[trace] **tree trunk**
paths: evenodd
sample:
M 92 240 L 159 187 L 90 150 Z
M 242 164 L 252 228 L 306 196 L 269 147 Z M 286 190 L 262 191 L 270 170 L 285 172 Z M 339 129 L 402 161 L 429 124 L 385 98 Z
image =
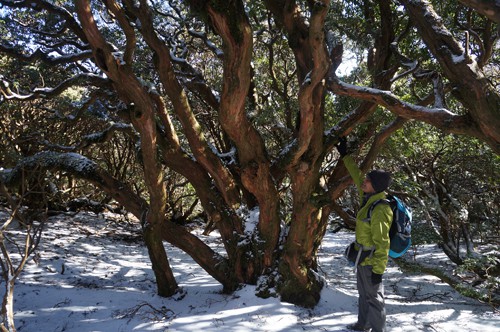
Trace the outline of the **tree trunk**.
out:
M 283 250 L 280 266 L 280 270 L 283 280 L 279 290 L 283 301 L 293 303 L 301 306 L 313 308 L 320 299 L 320 294 L 323 284 L 317 277 L 313 271 L 315 265 L 314 248 L 316 234 L 321 217 L 321 210 L 307 202 L 297 201 L 294 210 L 295 212 L 292 217 L 292 222 L 286 243 Z
M 324 222 L 322 222 L 322 204 L 314 199 L 313 193 L 319 181 L 319 173 L 320 161 L 314 159 L 308 163 L 304 161 L 300 162 L 298 167 L 291 172 L 292 192 L 294 198 L 290 228 L 283 251 L 280 269 L 283 279 L 283 283 L 280 288 L 281 298 L 285 301 L 307 307 L 314 307 L 320 299 L 320 294 L 323 284 L 317 277 L 315 270 L 316 264 L 315 257 L 319 235 L 324 233 Z M 315 136 L 312 141 L 322 140 L 322 136 Z
M 213 27 L 222 38 L 224 50 L 223 69 L 223 83 L 219 113 L 219 118 L 222 128 L 236 146 L 239 160 L 241 181 L 246 190 L 256 197 L 260 210 L 258 228 L 258 237 L 263 240 L 254 248 L 255 243 L 245 248 L 236 248 L 237 256 L 232 259 L 238 279 L 254 282 L 263 270 L 272 266 L 280 232 L 278 195 L 273 178 L 270 173 L 270 164 L 263 139 L 247 117 L 245 107 L 251 81 L 251 72 L 250 68 L 253 48 L 253 39 L 251 27 L 247 17 L 244 12 L 243 2 L 239 1 L 216 4 L 208 2 L 203 3 L 202 7 L 211 19 Z M 237 236 L 245 236 L 240 221 L 233 229 Z M 245 258 L 247 254 L 257 253 L 251 262 Z M 199 7 L 200 3 L 196 1 L 191 1 L 192 7 Z
M 76 2 L 78 14 L 86 35 L 92 48 L 96 62 L 112 81 L 119 95 L 126 104 L 130 106 L 130 118 L 134 126 L 141 136 L 141 145 L 145 182 L 149 193 L 150 203 L 146 218 L 142 220 L 145 240 L 157 280 L 158 294 L 162 296 L 170 296 L 174 294 L 177 284 L 170 268 L 165 250 L 158 232 L 165 217 L 165 204 L 167 200 L 162 168 L 157 157 L 157 148 L 156 144 L 158 140 L 156 128 L 155 111 L 157 104 L 148 91 L 130 69 L 129 64 L 116 61 L 113 53 L 113 49 L 100 32 L 93 17 L 88 0 L 80 0 Z
M 178 288 L 178 286 L 169 264 L 168 260 L 159 230 L 154 226 L 148 223 L 143 228 L 143 235 L 148 251 L 152 266 L 156 279 L 158 295 L 166 297 L 174 295 Z
M 475 251 L 474 244 L 472 237 L 470 233 L 469 228 L 466 222 L 462 222 L 461 227 L 466 247 L 467 255 L 469 257 L 477 256 L 477 252 Z
M 2 303 L 2 316 L 3 320 L 1 326 L 2 331 L 16 332 L 14 317 L 14 307 L 13 309 L 14 301 L 14 285 L 16 278 L 8 278 L 4 278 L 5 282 L 5 292 Z M 4 273 L 8 273 L 6 270 Z

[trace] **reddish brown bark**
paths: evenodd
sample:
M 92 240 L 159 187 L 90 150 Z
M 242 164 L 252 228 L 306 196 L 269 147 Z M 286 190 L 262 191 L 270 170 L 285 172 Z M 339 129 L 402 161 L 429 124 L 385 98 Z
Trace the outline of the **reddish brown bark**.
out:
M 248 269 L 253 272 L 246 274 L 258 273 L 267 267 L 271 266 L 279 235 L 280 225 L 278 214 L 278 194 L 273 180 L 270 173 L 270 162 L 267 157 L 263 139 L 246 117 L 245 108 L 245 102 L 249 91 L 251 74 L 250 67 L 250 62 L 252 55 L 252 31 L 243 9 L 243 2 L 236 1 L 232 3 L 228 3 L 226 8 L 214 8 L 208 2 L 204 8 L 208 14 L 212 24 L 223 40 L 224 50 L 223 75 L 223 84 L 219 114 L 222 127 L 227 134 L 237 147 L 241 170 L 241 181 L 247 190 L 255 196 L 259 206 L 259 222 L 258 226 L 260 235 L 263 239 L 262 245 L 263 254 L 259 256 L 263 261 L 247 262 Z
M 460 123 L 460 128 L 469 127 L 465 130 L 470 135 L 473 131 L 475 136 L 488 143 L 495 152 L 500 153 L 500 106 L 500 94 L 482 72 L 475 61 L 468 54 L 468 50 L 464 49 L 448 30 L 441 19 L 435 12 L 430 3 L 423 1 L 412 1 L 404 0 L 402 2 L 425 43 L 440 64 L 447 78 L 454 83 L 456 90 L 454 94 L 467 109 L 468 117 L 465 117 L 465 121 Z M 437 128 L 443 128 L 442 124 Z
M 150 198 L 149 208 L 143 216 L 141 221 L 143 226 L 144 238 L 151 260 L 157 283 L 158 294 L 162 296 L 172 296 L 177 289 L 177 284 L 168 262 L 167 255 L 163 246 L 160 230 L 164 220 L 165 212 L 166 192 L 163 180 L 163 171 L 156 157 L 156 145 L 157 139 L 156 124 L 154 118 L 154 104 L 146 90 L 130 70 L 129 64 L 122 64 L 114 58 L 111 47 L 100 33 L 91 12 L 90 2 L 86 0 L 80 0 L 76 2 L 77 10 L 81 24 L 92 48 L 96 62 L 107 74 L 114 84 L 118 93 L 127 103 L 136 105 L 132 109 L 131 121 L 141 136 L 141 145 L 144 167 L 144 177 L 148 190 Z

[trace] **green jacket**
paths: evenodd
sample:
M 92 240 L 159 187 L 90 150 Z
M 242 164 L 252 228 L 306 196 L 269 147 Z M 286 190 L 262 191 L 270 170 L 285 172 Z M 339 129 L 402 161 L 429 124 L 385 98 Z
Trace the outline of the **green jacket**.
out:
M 367 221 L 368 212 L 370 207 L 375 201 L 386 198 L 385 192 L 378 193 L 374 194 L 368 198 L 367 202 L 363 205 L 365 195 L 361 189 L 361 186 L 364 176 L 351 156 L 345 156 L 343 161 L 353 180 L 358 190 L 361 207 L 356 216 L 356 242 L 366 248 L 375 246 L 375 250 L 372 256 L 366 258 L 360 265 L 364 266 L 369 265 L 373 267 L 373 272 L 379 274 L 384 274 L 388 260 L 388 256 L 390 245 L 389 230 L 392 222 L 393 212 L 388 204 L 379 204 L 372 210 L 371 221 Z

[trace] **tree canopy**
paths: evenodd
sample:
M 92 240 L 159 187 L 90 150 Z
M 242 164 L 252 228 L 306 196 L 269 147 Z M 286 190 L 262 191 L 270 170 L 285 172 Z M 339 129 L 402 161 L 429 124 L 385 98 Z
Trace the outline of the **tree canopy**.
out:
M 477 202 L 487 214 L 498 205 L 498 155 L 500 151 L 499 8 L 490 1 L 364 0 L 338 1 L 218 1 L 198 0 L 178 1 L 113 0 L 93 1 L 0 0 L 0 108 L 2 121 L 1 182 L 13 187 L 21 181 L 24 170 L 41 172 L 61 192 L 75 193 L 74 178 L 84 182 L 79 192 L 100 194 L 106 202 L 115 201 L 141 221 L 160 295 L 171 296 L 178 288 L 163 246 L 165 240 L 184 250 L 230 292 L 241 283 L 261 283 L 262 297 L 275 292 L 285 301 L 311 307 L 317 303 L 323 282 L 317 277 L 315 256 L 332 215 L 339 215 L 348 225 L 353 216 L 346 209 L 350 180 L 334 148 L 340 137 L 348 136 L 351 150 L 365 172 L 375 164 L 390 168 L 401 177 L 395 188 L 409 191 L 403 181 L 414 180 L 415 195 L 438 199 L 442 225 L 457 213 L 443 210 L 447 180 L 457 183 L 456 172 L 437 167 L 431 161 L 456 162 L 455 144 L 466 152 L 461 165 L 473 162 L 475 152 L 483 165 L 494 165 L 480 183 L 494 200 Z M 211 228 L 219 231 L 225 252 L 216 252 L 176 219 L 198 209 Z M 424 153 L 430 159 L 421 170 L 415 168 Z M 432 183 L 423 184 L 421 174 L 431 174 Z M 249 214 L 258 211 L 258 219 L 251 225 Z M 450 155 L 439 153 L 440 141 Z M 446 233 L 450 247 L 456 236 Z M 458 196 L 465 196 L 453 185 Z

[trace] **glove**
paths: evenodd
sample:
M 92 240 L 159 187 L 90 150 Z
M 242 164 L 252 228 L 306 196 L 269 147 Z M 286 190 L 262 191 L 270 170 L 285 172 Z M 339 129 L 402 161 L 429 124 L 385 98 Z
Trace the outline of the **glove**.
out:
M 337 149 L 341 157 L 343 157 L 347 155 L 347 139 L 344 137 L 340 137 L 339 142 L 336 146 Z
M 372 272 L 371 277 L 372 284 L 375 285 L 382 283 L 382 278 L 383 274 L 379 274 L 375 273 Z

